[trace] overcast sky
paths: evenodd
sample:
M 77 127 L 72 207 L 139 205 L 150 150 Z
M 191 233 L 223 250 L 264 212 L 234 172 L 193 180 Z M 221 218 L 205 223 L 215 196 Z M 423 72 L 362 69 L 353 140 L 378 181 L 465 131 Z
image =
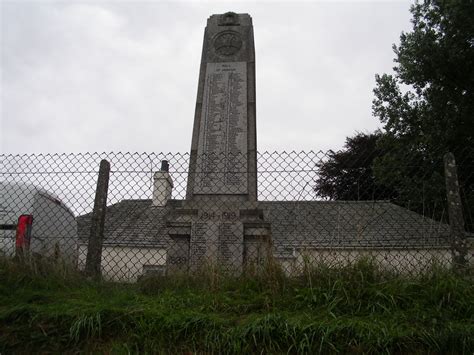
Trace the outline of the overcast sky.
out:
M 401 31 L 410 29 L 410 1 L 334 2 L 157 2 L 105 1 L 83 2 L 3 2 L 1 6 L 1 118 L 0 145 L 2 153 L 37 153 L 109 151 L 186 152 L 190 146 L 203 34 L 207 18 L 212 14 L 228 12 L 249 13 L 253 19 L 256 46 L 258 151 L 339 149 L 343 144 L 345 137 L 359 131 L 372 131 L 380 125 L 370 112 L 376 73 L 392 72 L 393 58 L 392 43 L 398 43 Z

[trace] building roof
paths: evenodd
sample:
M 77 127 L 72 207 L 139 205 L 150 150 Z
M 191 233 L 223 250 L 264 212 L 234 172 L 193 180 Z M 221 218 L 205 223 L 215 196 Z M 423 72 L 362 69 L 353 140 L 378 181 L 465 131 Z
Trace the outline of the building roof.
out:
M 169 208 L 151 207 L 151 200 L 125 200 L 107 207 L 105 224 L 104 229 L 104 244 L 119 245 L 144 245 L 163 246 L 167 243 L 164 218 Z M 91 213 L 77 217 L 79 239 L 83 242 L 87 242 L 90 231 L 90 225 Z
M 386 201 L 257 201 L 257 207 L 263 211 L 264 221 L 270 223 L 273 246 L 282 253 L 293 248 L 403 248 L 446 247 L 448 243 L 449 226 Z M 125 200 L 107 207 L 104 237 L 104 245 L 140 245 L 154 247 L 166 247 L 170 242 L 166 225 L 166 216 L 184 201 L 178 200 L 170 200 L 166 207 L 153 207 L 151 200 Z M 90 214 L 77 217 L 80 241 L 87 242 L 90 229 Z
M 387 201 L 323 201 L 285 202 L 261 202 L 260 206 L 264 210 L 265 220 L 270 221 L 272 225 L 272 239 L 277 250 L 281 255 L 293 248 L 386 248 L 392 249 L 408 248 L 446 247 L 448 242 L 447 237 L 450 229 L 447 225 L 422 216 Z

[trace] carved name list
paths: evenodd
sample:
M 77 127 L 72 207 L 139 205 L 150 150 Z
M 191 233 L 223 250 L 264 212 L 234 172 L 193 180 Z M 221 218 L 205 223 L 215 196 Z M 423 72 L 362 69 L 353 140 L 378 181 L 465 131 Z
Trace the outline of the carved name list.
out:
M 196 175 L 194 194 L 247 194 L 247 89 L 247 77 L 246 62 L 223 62 L 221 63 L 207 63 L 198 147 Z

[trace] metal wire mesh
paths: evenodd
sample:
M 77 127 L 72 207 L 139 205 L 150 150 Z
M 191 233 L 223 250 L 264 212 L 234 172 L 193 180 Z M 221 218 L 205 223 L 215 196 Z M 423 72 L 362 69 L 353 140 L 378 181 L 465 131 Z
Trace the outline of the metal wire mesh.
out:
M 105 279 L 117 281 L 134 281 L 146 275 L 196 272 L 211 268 L 234 274 L 257 272 L 271 262 L 289 275 L 298 275 L 307 267 L 346 265 L 362 258 L 369 258 L 382 268 L 398 273 L 420 273 L 437 265 L 449 267 L 452 263 L 450 234 L 441 154 L 428 164 L 409 159 L 398 170 L 405 175 L 383 173 L 368 165 L 370 153 L 360 159 L 340 160 L 337 166 L 337 152 L 265 152 L 257 154 L 257 199 L 235 193 L 191 195 L 188 178 L 191 174 L 250 174 L 240 168 L 238 172 L 221 171 L 189 170 L 190 155 L 177 153 L 105 153 L 0 155 L 1 207 L 0 253 L 7 257 L 14 257 L 21 251 L 32 257 L 62 260 L 83 271 L 86 264 L 99 162 L 106 158 L 111 167 L 101 253 L 101 273 Z M 458 167 L 467 230 L 472 231 L 473 178 L 471 172 L 473 156 L 471 151 L 459 154 Z M 162 161 L 168 161 L 169 171 L 161 171 Z M 32 216 L 32 221 L 19 221 L 21 215 Z M 470 263 L 473 257 L 471 248 L 468 254 Z

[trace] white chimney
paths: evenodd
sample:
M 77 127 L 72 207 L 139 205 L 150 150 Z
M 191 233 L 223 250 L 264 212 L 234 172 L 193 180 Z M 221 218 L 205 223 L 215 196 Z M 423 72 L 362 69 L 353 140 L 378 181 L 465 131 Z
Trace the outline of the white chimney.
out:
M 173 186 L 173 182 L 169 174 L 169 168 L 168 161 L 164 160 L 161 163 L 161 171 L 155 172 L 154 177 L 153 195 L 152 202 L 153 206 L 161 207 L 165 206 L 167 202 L 171 197 Z

